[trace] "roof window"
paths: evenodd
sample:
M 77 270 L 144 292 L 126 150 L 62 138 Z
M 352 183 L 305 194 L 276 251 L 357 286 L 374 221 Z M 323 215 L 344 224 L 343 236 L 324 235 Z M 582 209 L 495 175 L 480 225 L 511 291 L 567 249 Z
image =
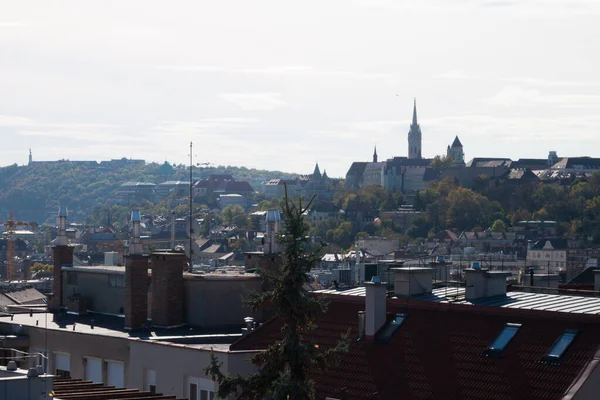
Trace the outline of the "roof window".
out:
M 520 328 L 522 324 L 512 323 L 507 323 L 504 328 L 488 348 L 487 351 L 488 355 L 493 354 L 500 354 L 516 334 Z
M 402 324 L 408 315 L 405 314 L 397 313 L 392 320 L 386 323 L 386 324 L 382 329 L 378 336 L 377 340 L 383 342 L 388 342 L 399 329 Z
M 557 340 L 549 351 L 544 358 L 543 361 L 550 362 L 558 362 L 564 353 L 573 341 L 578 332 L 577 330 L 571 329 L 566 329 Z

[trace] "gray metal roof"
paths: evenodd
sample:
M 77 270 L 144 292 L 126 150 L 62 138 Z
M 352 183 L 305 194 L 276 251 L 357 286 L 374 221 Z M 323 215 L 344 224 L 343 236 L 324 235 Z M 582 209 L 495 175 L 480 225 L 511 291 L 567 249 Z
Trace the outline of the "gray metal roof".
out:
M 506 296 L 470 301 L 465 300 L 465 291 L 464 287 L 444 287 L 435 289 L 429 294 L 411 297 L 415 300 L 459 304 L 472 304 L 484 306 L 560 312 L 582 314 L 600 314 L 600 297 L 569 296 L 565 295 L 549 294 L 525 292 L 508 292 Z M 315 291 L 315 293 L 361 296 L 365 296 L 365 287 L 360 287 L 342 291 L 330 290 L 323 290 Z

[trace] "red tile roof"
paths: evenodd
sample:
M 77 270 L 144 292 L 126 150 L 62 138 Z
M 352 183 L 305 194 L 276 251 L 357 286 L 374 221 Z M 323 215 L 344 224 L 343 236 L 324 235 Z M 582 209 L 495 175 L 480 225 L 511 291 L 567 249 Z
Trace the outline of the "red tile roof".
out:
M 176 400 L 176 396 L 168 395 L 156 394 L 146 391 L 141 391 L 137 389 L 116 388 L 112 386 L 106 386 L 101 383 L 95 383 L 88 381 L 77 379 L 64 379 L 56 378 L 53 384 L 53 398 L 57 400 L 85 399 L 96 400 L 106 400 L 123 399 L 127 398 L 133 400 Z
M 388 299 L 388 313 L 402 312 L 408 315 L 401 327 L 388 343 L 352 341 L 349 352 L 342 356 L 340 364 L 325 372 L 313 373 L 319 400 L 328 396 L 346 400 L 371 399 L 545 399 L 561 399 L 566 392 L 593 358 L 600 342 L 600 316 L 562 314 L 539 311 L 458 305 Z M 352 339 L 357 337 L 358 311 L 364 310 L 364 301 L 346 296 L 332 295 L 327 314 L 317 321 L 318 328 L 305 335 L 306 340 L 313 341 L 323 348 L 331 347 L 350 327 Z M 232 350 L 254 350 L 264 348 L 280 336 L 280 323 L 274 318 L 232 345 Z M 578 329 L 579 333 L 558 364 L 547 364 L 540 362 L 564 329 Z M 521 328 L 499 357 L 487 357 L 485 351 L 507 323 L 522 323 Z

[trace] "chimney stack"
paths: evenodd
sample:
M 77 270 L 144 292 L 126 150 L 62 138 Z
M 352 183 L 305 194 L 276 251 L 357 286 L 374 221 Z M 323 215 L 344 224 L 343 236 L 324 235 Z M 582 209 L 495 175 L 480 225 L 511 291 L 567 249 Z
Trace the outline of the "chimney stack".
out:
M 184 324 L 184 295 L 183 272 L 187 264 L 187 258 L 185 252 L 168 251 L 166 252 L 155 252 L 151 254 L 152 264 L 152 308 L 151 313 L 153 325 L 163 327 L 176 327 Z
M 375 335 L 386 322 L 387 291 L 386 284 L 381 282 L 380 277 L 374 276 L 370 282 L 365 283 L 366 294 L 365 305 L 366 311 L 365 332 L 367 339 L 373 339 Z
M 277 236 L 280 226 L 281 216 L 279 210 L 268 210 L 266 217 L 266 236 L 264 253 L 278 253 L 279 249 L 278 247 Z
M 395 295 L 399 297 L 410 298 L 410 297 L 424 294 L 428 294 L 432 292 L 432 284 L 434 269 L 427 267 L 401 267 L 397 268 L 390 268 L 394 273 L 394 289 Z
M 147 320 L 148 304 L 148 257 L 142 254 L 142 247 L 140 235 L 140 227 L 141 219 L 139 211 L 133 211 L 131 215 L 131 221 L 133 225 L 133 234 L 130 246 L 130 255 L 126 258 L 125 273 L 126 286 L 124 303 L 125 321 L 125 329 L 137 330 L 143 327 Z
M 510 272 L 492 271 L 481 269 L 478 265 L 474 265 L 473 268 L 467 269 L 464 270 L 466 283 L 465 292 L 465 300 L 474 300 L 499 296 L 505 296 L 507 283 L 506 280 L 511 274 Z
M 73 262 L 73 248 L 68 245 L 68 240 L 66 232 L 67 216 L 67 207 L 60 207 L 58 214 L 58 235 L 56 239 L 56 244 L 53 248 L 53 295 L 50 304 L 52 308 L 63 307 L 63 295 L 62 291 L 63 287 L 62 276 L 62 266 L 72 266 Z

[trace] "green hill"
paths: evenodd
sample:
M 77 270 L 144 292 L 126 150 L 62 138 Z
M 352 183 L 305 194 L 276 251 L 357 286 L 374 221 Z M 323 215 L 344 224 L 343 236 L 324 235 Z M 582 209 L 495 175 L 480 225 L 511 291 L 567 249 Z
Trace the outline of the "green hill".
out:
M 189 180 L 189 167 L 182 165 L 167 166 L 155 163 L 145 164 L 127 164 L 114 166 L 85 162 L 58 161 L 36 163 L 26 166 L 13 165 L 0 168 L 0 220 L 7 220 L 10 209 L 15 213 L 15 219 L 41 223 L 47 222 L 54 223 L 58 205 L 68 206 L 71 221 L 86 222 L 96 209 L 110 205 L 119 186 L 129 181 L 151 182 L 156 184 L 170 180 Z M 229 166 L 221 166 L 206 168 L 194 168 L 194 178 L 199 179 L 211 174 L 230 174 L 237 180 L 248 180 L 255 189 L 259 189 L 261 182 L 269 179 L 283 177 L 288 178 L 296 175 L 273 171 L 268 171 Z

